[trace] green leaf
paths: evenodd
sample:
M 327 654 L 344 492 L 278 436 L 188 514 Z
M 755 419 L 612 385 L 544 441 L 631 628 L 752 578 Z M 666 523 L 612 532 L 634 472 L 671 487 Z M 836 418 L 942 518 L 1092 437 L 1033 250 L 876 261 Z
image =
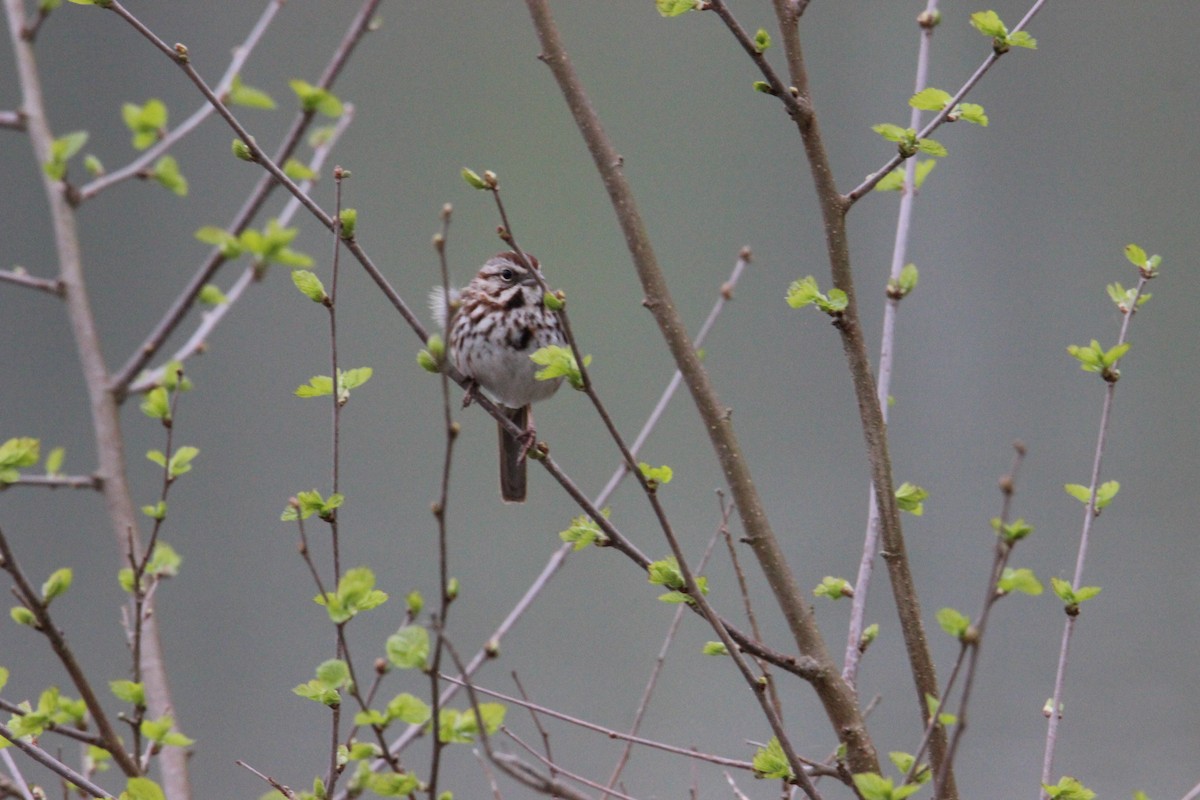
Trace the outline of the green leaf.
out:
M 253 162 L 256 158 L 253 151 L 247 143 L 239 138 L 234 138 L 231 144 L 231 151 L 235 157 L 242 161 Z
M 314 678 L 306 683 L 298 685 L 292 689 L 293 693 L 301 697 L 332 707 L 340 705 L 340 695 L 337 690 L 329 687 L 319 680 Z
M 66 174 L 68 161 L 83 148 L 88 139 L 88 133 L 84 131 L 76 131 L 52 141 L 51 145 L 50 160 L 43 165 L 44 172 L 54 180 L 62 180 Z
M 148 739 L 162 745 L 167 746 L 187 747 L 194 743 L 194 740 L 174 730 L 174 720 L 169 714 L 154 720 L 144 720 L 140 727 L 141 734 Z
M 1043 593 L 1043 585 L 1029 568 L 1015 568 L 1005 567 L 997 585 L 998 590 L 1006 594 L 1016 591 L 1033 596 L 1037 596 Z
M 902 511 L 906 511 L 916 516 L 922 516 L 924 510 L 923 501 L 929 497 L 929 493 L 923 488 L 909 482 L 905 482 L 894 491 L 898 508 Z
M 1006 39 L 1006 43 L 1011 46 L 1021 47 L 1027 49 L 1037 49 L 1037 40 L 1027 32 L 1022 30 L 1010 34 Z
M 312 180 L 318 176 L 310 167 L 297 159 L 293 157 L 287 160 L 282 167 L 285 174 L 295 182 Z
M 406 596 L 406 607 L 411 618 L 420 614 L 424 606 L 424 600 L 421 592 L 417 590 L 413 590 Z
M 1026 537 L 1034 531 L 1034 527 L 1028 524 L 1023 518 L 1019 518 L 1015 521 L 1005 525 L 999 517 L 991 519 L 991 526 L 1005 541 L 1011 544 L 1016 542 Z
M 132 103 L 124 103 L 122 109 L 122 118 L 127 128 L 133 133 L 132 142 L 134 149 L 145 150 L 161 138 L 167 126 L 168 112 L 164 103 L 156 98 L 151 98 L 142 106 Z
M 1096 508 L 1101 509 L 1107 507 L 1115 497 L 1119 491 L 1120 485 L 1118 481 L 1112 480 L 1104 483 L 1097 489 L 1096 498 Z
M 349 665 L 345 661 L 338 659 L 330 659 L 321 663 L 316 669 L 316 679 L 326 686 L 334 689 L 349 688 L 351 684 Z
M 84 160 L 84 166 L 89 175 L 93 177 L 97 177 L 105 174 L 105 169 L 100 159 L 93 154 L 86 154 Z
M 1124 253 L 1129 262 L 1140 269 L 1146 266 L 1148 258 L 1146 251 L 1138 245 L 1132 243 L 1125 246 Z
M 276 108 L 276 104 L 269 94 L 262 90 L 246 85 L 238 74 L 233 77 L 227 100 L 232 104 L 246 107 L 270 110 Z
M 946 107 L 952 99 L 952 95 L 944 90 L 928 87 L 910 97 L 908 104 L 915 109 L 930 111 L 939 111 Z
M 332 621 L 339 624 L 347 621 L 359 613 L 375 608 L 387 601 L 388 597 L 386 593 L 374 588 L 375 580 L 374 573 L 368 567 L 360 567 L 346 571 L 340 580 L 336 591 L 316 596 L 313 601 L 325 606 Z M 332 504 L 337 500 L 339 506 L 342 495 L 334 494 L 323 504 L 321 513 L 323 518 L 328 517 L 337 506 Z
M 684 588 L 686 583 L 677 560 L 673 555 L 664 559 L 653 562 L 647 568 L 648 582 L 654 585 L 659 585 L 678 590 Z
M 210 306 L 216 306 L 228 304 L 228 299 L 218 286 L 210 283 L 203 286 L 197 296 L 197 299 L 203 304 Z
M 8 440 L 0 446 L 0 484 L 12 483 L 19 479 L 18 468 L 34 466 L 40 458 L 40 440 L 29 437 L 17 437 Z
M 10 609 L 10 617 L 16 624 L 37 628 L 36 618 L 32 611 L 23 606 L 15 606 Z
M 192 462 L 199 452 L 198 448 L 191 446 L 184 446 L 179 448 L 172 456 L 168 468 L 168 475 L 170 479 L 174 479 L 190 471 Z
M 165 455 L 160 450 L 149 450 L 146 455 L 147 459 L 159 466 L 165 468 L 167 464 Z
M 558 533 L 563 542 L 573 543 L 575 550 L 580 550 L 594 543 L 598 546 L 605 546 L 608 542 L 608 538 L 593 519 L 585 515 L 574 517 L 569 528 Z
M 387 639 L 385 647 L 388 659 L 394 665 L 402 669 L 408 669 L 415 668 L 424 669 L 427 664 L 429 653 L 429 634 L 425 628 L 415 625 L 409 625 L 401 628 Z
M 160 578 L 177 576 L 183 558 L 172 546 L 160 540 L 155 543 L 155 547 L 147 564 L 146 572 Z
M 195 238 L 203 243 L 215 246 L 219 248 L 223 257 L 230 259 L 238 257 L 243 251 L 239 239 L 222 229 L 215 226 L 203 226 L 194 233 Z
M 139 707 L 145 707 L 145 696 L 143 684 L 127 680 L 114 680 L 109 682 L 109 686 L 112 693 L 116 698 L 123 701 Z
M 1068 776 L 1063 776 L 1056 785 L 1042 784 L 1043 789 L 1052 800 L 1093 800 L 1097 794 L 1086 787 L 1076 779 Z
M 655 0 L 658 13 L 663 17 L 668 18 L 677 16 L 695 10 L 698 6 L 696 0 Z
M 460 174 L 465 181 L 473 188 L 480 190 L 485 190 L 489 188 L 487 184 L 482 177 L 472 170 L 466 167 L 463 167 Z
M 915 264 L 909 263 L 902 268 L 894 287 L 896 292 L 900 297 L 904 297 L 911 293 L 917 286 L 919 278 L 919 272 Z M 934 164 L 937 162 L 930 161 L 924 163 Z
M 728 655 L 728 648 L 723 642 L 717 641 L 708 641 L 703 645 L 702 654 L 711 656 L 718 655 Z
M 420 780 L 412 773 L 383 772 L 369 774 L 366 779 L 366 787 L 373 793 L 383 797 L 404 797 L 414 794 L 420 786 Z
M 341 382 L 343 390 L 348 392 L 365 384 L 373 376 L 373 369 L 370 367 L 361 367 L 347 370 L 341 374 Z
M 446 743 L 467 743 L 473 741 L 479 730 L 479 724 L 474 709 L 460 711 L 446 708 L 439 713 L 439 740 Z M 500 703 L 481 703 L 479 708 L 485 730 L 490 734 L 495 732 L 503 721 L 506 710 Z
M 296 269 L 291 272 L 292 281 L 301 292 L 311 300 L 317 303 L 325 303 L 329 297 L 320 279 L 313 272 L 303 269 Z
M 792 769 L 777 737 L 772 737 L 766 746 L 757 749 L 752 760 L 753 770 L 756 777 L 766 779 L 772 779 L 791 780 L 794 776 Z
M 873 125 L 871 129 L 886 140 L 899 143 L 908 142 L 915 140 L 915 130 L 888 123 Z
M 532 361 L 543 368 L 535 373 L 535 378 L 542 381 L 566 378 L 568 382 L 573 388 L 582 390 L 583 386 L 582 373 L 573 353 L 569 348 L 556 345 L 551 345 L 539 349 L 528 356 Z M 585 367 L 591 364 L 591 355 L 586 355 L 582 361 Z
M 340 235 L 343 240 L 350 240 L 355 237 L 357 222 L 357 210 L 352 208 L 346 208 L 339 211 L 340 231 Z
M 181 173 L 175 158 L 167 154 L 158 159 L 152 170 L 153 177 L 163 186 L 178 196 L 186 196 L 188 192 L 188 181 Z
M 340 117 L 343 111 L 342 103 L 332 92 L 312 85 L 305 81 L 297 79 L 289 80 L 289 85 L 300 100 L 302 109 L 306 112 L 317 112 L 332 118 Z
M 913 766 L 916 760 L 913 755 L 905 752 L 894 751 L 889 753 L 889 759 L 902 775 L 906 775 L 913 770 Z M 920 764 L 914 772 L 914 779 L 919 784 L 923 784 L 927 782 L 931 779 L 931 771 L 927 764 Z
M 966 103 L 962 103 L 955 109 L 954 114 L 955 118 L 964 121 L 986 127 L 988 126 L 989 120 L 982 106 L 977 104 Z
M 171 419 L 170 399 L 167 389 L 162 386 L 157 386 L 147 392 L 140 406 L 142 412 L 150 418 L 167 421 Z
M 802 308 L 815 302 L 817 298 L 822 296 L 816 281 L 812 275 L 791 283 L 788 289 L 786 298 L 788 305 L 792 308 Z
M 639 463 L 639 470 L 649 485 L 653 488 L 670 483 L 673 477 L 673 472 L 670 466 L 664 465 L 657 467 L 651 467 L 646 461 Z
M 43 584 L 41 590 L 43 603 L 48 604 L 54 599 L 64 594 L 71 587 L 73 580 L 73 571 L 69 568 L 64 567 L 57 570 L 51 574 Z
M 165 796 L 161 788 L 153 780 L 143 777 L 128 778 L 126 790 L 121 793 L 119 800 L 165 800 Z M 70 0 L 74 2 L 84 4 L 91 2 L 91 0 Z
M 942 608 L 937 612 L 936 617 L 941 628 L 950 635 L 961 640 L 967 632 L 970 626 L 970 618 L 953 608 Z
M 840 599 L 843 597 L 852 597 L 854 593 L 852 585 L 846 579 L 832 576 L 825 576 L 820 584 L 813 591 L 814 595 L 820 597 L 827 597 L 832 600 Z
M 927 138 L 917 139 L 916 146 L 917 151 L 929 155 L 937 157 L 944 157 L 948 155 L 946 148 L 938 142 Z
M 0 666 L 0 692 L 5 687 L 8 681 L 10 675 L 10 671 L 7 668 Z
M 52 449 L 46 458 L 45 465 L 45 471 L 48 476 L 57 476 L 61 474 L 61 468 L 66 450 L 60 446 Z
M 403 693 L 396 695 L 387 705 L 387 716 L 389 720 L 397 720 L 412 725 L 422 725 L 430 719 L 431 711 L 429 705 L 419 698 L 409 693 Z
M 970 24 L 983 34 L 995 38 L 1005 38 L 1008 34 L 1008 30 L 997 14 L 991 10 L 973 13 L 970 18 Z
M 333 390 L 333 384 L 332 379 L 328 376 L 313 376 L 308 383 L 297 388 L 294 393 L 298 397 L 305 398 L 332 395 Z
M 761 81 L 754 81 L 752 85 L 755 91 L 766 94 L 776 94 L 768 82 Z
M 754 40 L 754 45 L 755 49 L 758 53 L 762 53 L 771 47 L 772 42 L 769 33 L 763 28 L 759 28 L 756 33 Z

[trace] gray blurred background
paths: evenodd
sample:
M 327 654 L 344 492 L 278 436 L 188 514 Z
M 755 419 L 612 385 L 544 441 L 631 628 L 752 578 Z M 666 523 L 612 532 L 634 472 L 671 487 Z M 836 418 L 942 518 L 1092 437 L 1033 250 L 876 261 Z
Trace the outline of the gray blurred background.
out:
M 1074 774 L 1103 796 L 1179 797 L 1200 779 L 1200 644 L 1195 583 L 1198 461 L 1195 278 L 1197 3 L 1050 3 L 1030 28 L 1041 48 L 1008 55 L 970 97 L 991 115 L 991 127 L 949 126 L 936 135 L 950 149 L 918 199 L 910 259 L 922 270 L 919 290 L 901 306 L 891 439 L 896 475 L 932 492 L 925 516 L 903 521 L 942 678 L 956 649 L 932 619 L 940 606 L 978 611 L 1011 442 L 1029 443 L 1014 510 L 1038 528 L 1013 559 L 1042 577 L 1071 577 L 1082 511 L 1061 485 L 1087 481 L 1103 386 L 1065 354 L 1069 343 L 1114 342 L 1120 321 L 1103 286 L 1137 279 L 1120 251 L 1131 240 L 1166 257 L 1123 367 L 1103 476 L 1121 480 L 1122 494 L 1098 521 L 1085 580 L 1105 590 L 1086 606 L 1072 652 L 1056 774 Z M 828 287 L 819 216 L 795 131 L 775 101 L 750 90 L 758 75 L 713 14 L 661 20 L 651 2 L 557 3 L 564 41 L 624 161 L 683 317 L 698 328 L 744 244 L 756 257 L 707 346 L 707 361 L 802 586 L 856 571 L 867 496 L 866 461 L 839 340 L 820 313 L 790 311 L 782 300 L 789 281 L 812 273 Z M 570 296 L 572 317 L 600 389 L 625 435 L 633 437 L 670 376 L 671 363 L 648 314 L 606 198 L 519 3 L 384 3 L 382 29 L 365 40 L 335 89 L 358 113 L 332 161 L 352 170 L 345 203 L 359 209 L 359 240 L 415 308 L 438 277 L 429 241 L 442 203 L 455 204 L 448 249 L 458 282 L 497 249 L 494 206 L 457 176 L 462 165 L 498 172 L 517 236 Z M 274 267 L 187 366 L 197 389 L 181 400 L 176 442 L 201 448 L 194 470 L 173 489 L 165 536 L 185 557 L 182 574 L 158 595 L 180 726 L 198 740 L 191 765 L 198 797 L 256 797 L 267 787 L 232 763 L 238 757 L 298 788 L 326 769 L 327 713 L 289 691 L 332 653 L 331 630 L 280 510 L 296 490 L 329 487 L 327 405 L 293 397 L 293 388 L 327 369 L 327 318 Z M 365 670 L 398 622 L 408 590 L 436 594 L 435 534 L 428 508 L 437 493 L 441 450 L 439 382 L 415 366 L 416 339 L 359 269 L 345 261 L 338 304 L 342 363 L 376 370 L 343 413 L 344 564 L 371 564 L 394 601 L 350 626 L 358 668 Z M 515 669 L 536 701 L 615 727 L 627 726 L 672 613 L 637 569 L 613 552 L 575 554 L 480 676 L 481 684 L 510 692 Z M 79 209 L 85 261 L 109 368 L 123 364 L 208 251 L 191 236 L 200 225 L 225 225 L 260 171 L 229 156 L 230 131 L 213 118 L 175 150 L 192 191 L 183 201 L 152 184 L 125 183 Z M 472 408 L 463 413 L 451 502 L 451 571 L 464 585 L 449 622 L 459 650 L 475 652 L 526 588 L 577 511 L 537 467 L 523 508 L 498 502 L 494 423 Z M 818 111 L 840 187 L 847 191 L 894 152 L 869 126 L 908 120 L 921 2 L 817 2 L 806 13 L 803 33 Z M 964 797 L 1034 796 L 1063 613 L 1050 593 L 1002 602 L 990 628 L 958 770 Z M 193 86 L 115 16 L 66 4 L 43 28 L 37 46 L 55 133 L 90 130 L 89 147 L 112 170 L 132 156 L 119 105 L 161 97 L 176 124 L 200 104 Z M 55 610 L 97 681 L 126 676 L 114 537 L 96 495 L 20 488 L 0 494 L 0 524 L 32 576 L 70 564 L 77 584 Z M 26 434 L 67 448 L 66 472 L 88 472 L 94 463 L 91 429 L 68 325 L 56 299 L 0 284 L 0 439 Z M 746 759 L 770 733 L 729 661 L 698 655 L 710 633 L 689 616 L 668 659 L 643 735 Z M 316 79 L 356 4 L 291 0 L 242 74 L 289 110 L 238 112 L 269 151 L 292 114 L 288 78 Z M 676 467 L 663 498 L 690 550 L 699 553 L 715 528 L 720 473 L 688 397 L 679 397 L 647 446 L 645 460 Z M 0 131 L 0 266 L 54 276 L 45 205 L 25 137 Z M 889 587 L 880 579 L 868 610 L 883 630 L 860 675 L 862 697 L 883 696 L 872 719 L 880 751 L 915 749 L 920 734 Z M 261 7 L 259 2 L 132 4 L 164 41 L 187 43 L 196 67 L 214 83 Z M 584 397 L 566 390 L 537 410 L 540 433 L 579 484 L 594 495 L 618 459 Z M 875 352 L 899 197 L 875 194 L 852 211 L 850 231 L 864 321 Z M 729 796 L 718 770 L 639 750 L 624 777 L 637 797 Z M 966 19 L 978 7 L 950 4 L 935 39 L 931 84 L 953 91 L 989 51 Z M 18 701 L 64 679 L 40 638 L 0 619 L 0 661 L 14 673 L 4 698 Z M 782 679 L 786 720 L 803 754 L 823 758 L 834 740 L 806 685 Z M 565 767 L 605 781 L 619 747 L 603 737 L 554 724 L 551 744 Z M 136 502 L 153 502 L 160 475 L 140 454 L 162 445 L 160 429 L 129 403 L 124 418 Z M 611 501 L 614 521 L 648 554 L 667 553 L 643 500 L 627 486 Z M 468 747 L 454 749 L 442 785 L 467 798 L 488 790 Z M 740 607 L 727 556 L 709 569 L 716 606 L 733 617 Z M 841 654 L 848 603 L 817 603 L 831 650 Z M 314 255 L 327 279 L 329 241 L 301 217 L 296 247 Z M 19 104 L 10 52 L 0 53 L 0 110 Z M 772 26 L 769 3 L 735 5 L 744 27 Z M 428 693 L 421 675 L 393 674 L 383 693 Z M 765 602 L 759 606 L 771 645 L 787 648 L 787 631 Z M 1029 4 L 1000 0 L 992 7 L 1012 25 Z M 758 798 L 778 791 L 741 773 L 740 788 Z M 510 709 L 512 724 L 533 738 L 526 714 Z M 332 208 L 328 179 L 313 193 Z M 408 760 L 424 776 L 424 747 Z

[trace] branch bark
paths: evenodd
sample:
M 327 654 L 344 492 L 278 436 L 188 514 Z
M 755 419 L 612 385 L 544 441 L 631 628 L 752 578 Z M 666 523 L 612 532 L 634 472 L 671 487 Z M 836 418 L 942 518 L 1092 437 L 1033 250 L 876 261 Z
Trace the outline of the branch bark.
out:
M 629 185 L 622 171 L 622 161 L 605 133 L 565 51 L 545 0 L 526 0 L 542 49 L 541 59 L 548 65 L 565 97 L 569 109 L 591 153 L 622 230 L 650 310 L 689 389 L 731 489 L 747 539 L 765 575 L 801 653 L 820 664 L 811 681 L 840 740 L 847 745 L 847 758 L 854 772 L 879 772 L 878 758 L 864 726 L 853 690 L 843 681 L 832 660 L 767 517 L 732 425 L 730 411 L 721 405 L 674 305 Z
M 65 305 L 87 391 L 98 460 L 96 475 L 100 479 L 106 510 L 124 560 L 141 556 L 137 513 L 127 484 L 124 445 L 119 419 L 119 403 L 108 387 L 108 374 L 86 286 L 75 213 L 67 199 L 62 182 L 50 178 L 39 170 L 47 199 Z M 33 45 L 21 35 L 25 14 L 22 0 L 3 0 L 21 93 L 21 111 L 38 165 L 51 161 L 52 135 L 45 108 Z M 145 624 L 141 666 L 149 713 L 157 718 L 170 712 L 173 705 L 162 656 L 157 617 L 150 613 Z M 165 748 L 161 761 L 164 790 L 172 800 L 188 800 L 191 795 L 186 752 L 181 748 Z

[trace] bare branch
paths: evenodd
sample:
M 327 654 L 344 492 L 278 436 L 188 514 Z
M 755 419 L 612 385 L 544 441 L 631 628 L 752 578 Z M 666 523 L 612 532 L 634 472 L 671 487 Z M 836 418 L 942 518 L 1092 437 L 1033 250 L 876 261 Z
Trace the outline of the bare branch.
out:
M 89 793 L 94 798 L 113 798 L 114 796 L 39 747 L 24 741 L 18 737 L 4 724 L 0 724 L 0 737 L 6 740 L 35 761 Z
M 45 292 L 61 298 L 65 296 L 65 284 L 60 280 L 54 280 L 34 277 L 28 274 L 22 268 L 11 270 L 0 270 L 0 281 L 6 282 Z

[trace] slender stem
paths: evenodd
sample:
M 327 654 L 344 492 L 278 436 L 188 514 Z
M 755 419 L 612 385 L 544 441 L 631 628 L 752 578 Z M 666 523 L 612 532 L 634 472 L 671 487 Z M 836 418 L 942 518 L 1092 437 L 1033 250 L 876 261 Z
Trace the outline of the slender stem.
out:
M 102 482 L 98 475 L 23 475 L 11 483 L 0 485 L 0 492 L 10 486 L 33 486 L 54 489 L 60 488 L 102 490 Z
M 880 536 L 880 512 L 873 485 L 869 490 L 868 517 L 858 574 L 856 579 L 843 665 L 843 677 L 853 685 L 856 681 L 866 606 Z M 885 303 L 879 360 L 877 397 L 884 424 L 888 422 L 890 386 L 894 360 L 897 310 L 902 296 L 890 290 Z M 905 183 L 901 195 L 891 265 L 889 286 L 897 285 L 906 257 L 913 207 L 917 191 L 915 177 L 916 159 L 908 159 L 905 169 Z M 914 93 L 926 88 L 929 66 L 933 26 L 922 25 L 920 33 Z M 920 122 L 921 110 L 912 107 L 909 127 L 916 128 Z M 937 0 L 928 0 L 924 14 L 930 16 L 937 13 Z
M 918 139 L 927 137 L 945 122 L 950 114 L 999 59 L 1002 54 L 993 51 L 958 90 L 942 111 L 935 115 L 917 134 Z M 846 202 L 851 206 L 868 193 L 888 174 L 904 160 L 903 156 L 897 154 L 858 186 L 846 195 Z M 1010 33 L 1023 30 L 1048 0 L 1036 0 L 1020 21 L 1010 29 Z
M 801 653 L 821 665 L 814 686 L 839 737 L 847 746 L 849 759 L 855 771 L 879 771 L 878 757 L 866 734 L 852 690 L 840 677 L 825 647 L 824 641 L 772 528 L 734 431 L 729 411 L 720 402 L 673 303 L 631 189 L 622 171 L 622 162 L 602 126 L 565 51 L 546 0 L 526 0 L 542 48 L 541 59 L 551 69 L 594 161 L 621 227 L 650 310 L 689 389 L 728 482 L 747 537 Z
M 75 214 L 67 199 L 62 182 L 54 180 L 39 170 L 49 209 L 59 273 L 65 292 L 65 304 L 87 392 L 98 461 L 97 474 L 102 482 L 105 507 L 120 549 L 126 556 L 139 553 L 138 515 L 128 486 L 117 395 L 109 390 L 109 377 L 86 283 Z M 22 98 L 21 108 L 36 163 L 41 164 L 50 161 L 53 136 L 47 116 L 36 59 L 31 43 L 21 36 L 25 16 L 23 0 L 3 0 Z M 162 716 L 174 707 L 163 660 L 156 616 L 151 616 L 146 625 L 142 664 L 148 709 L 152 715 Z M 161 761 L 164 788 L 171 800 L 189 800 L 191 794 L 186 753 L 183 748 L 166 748 Z
M 56 656 L 67 673 L 93 719 L 104 745 L 112 754 L 115 762 L 125 775 L 133 777 L 141 774 L 137 765 L 123 746 L 104 709 L 63 633 L 55 624 L 44 601 L 19 566 L 4 534 L 0 530 L 0 567 L 11 576 L 16 586 L 16 594 L 23 605 L 32 613 L 37 625 L 37 630 L 45 636 Z
M 440 375 L 445 442 L 442 469 L 440 495 L 434 509 L 437 531 L 439 594 L 438 624 L 436 628 L 436 639 L 429 671 L 432 704 L 431 719 L 439 720 L 442 698 L 439 676 L 444 649 L 443 629 L 452 600 L 449 593 L 448 538 L 446 518 L 450 486 L 453 451 L 459 428 L 453 417 L 449 376 L 443 371 Z M 441 230 L 434 238 L 434 246 L 438 257 L 444 307 L 441 318 L 444 323 L 441 335 L 444 343 L 449 341 L 450 308 L 449 267 L 446 254 L 447 239 L 452 213 L 451 207 L 447 203 L 441 211 Z M 429 773 L 429 797 L 436 798 L 442 758 L 445 744 L 439 736 L 433 736 Z
M 21 270 L 0 270 L 0 282 L 5 282 L 45 292 L 61 298 L 65 296 L 65 286 L 61 279 L 55 280 L 34 277 Z
M 1093 455 L 1089 488 L 1090 498 L 1085 509 L 1071 589 L 1078 591 L 1081 587 L 1092 525 L 1099 512 L 1097 505 L 1097 494 L 1100 484 L 1101 469 L 1115 395 L 1116 382 L 1119 374 L 1114 364 L 1111 373 L 1104 373 L 1106 385 L 1095 449 Z M 1041 778 L 1041 784 L 1050 784 L 1060 719 L 1070 644 L 1079 612 L 1079 605 L 1069 605 L 1066 609 L 1067 618 L 1064 625 L 1054 683 L 1054 691 L 1049 712 Z M 1124 314 L 1117 343 L 1123 344 L 1127 341 L 1128 330 L 1145 287 L 1154 274 L 1142 270 L 1133 298 Z M 1048 794 L 1042 789 L 1042 797 L 1047 798 Z
M 184 121 L 164 135 L 161 139 L 124 167 L 98 177 L 78 189 L 78 201 L 85 201 L 97 195 L 105 189 L 131 178 L 144 175 L 150 164 L 193 131 L 216 109 L 206 101 Z M 234 48 L 233 56 L 224 74 L 217 85 L 216 93 L 223 98 L 228 92 L 234 80 L 286 0 L 268 0 L 263 12 L 241 45 Z
M 669 625 L 634 714 L 634 718 L 629 730 L 629 736 L 636 735 L 639 730 L 667 656 L 683 618 L 684 608 L 681 604 L 676 610 Z M 723 532 L 728 533 L 728 520 L 731 507 L 722 508 L 722 519 L 697 565 L 697 570 L 701 572 L 705 569 L 714 547 Z M 614 788 L 631 756 L 634 742 L 628 737 L 606 786 L 606 790 Z M 606 800 L 607 791 L 601 795 L 600 800 Z M 547 756 L 549 756 L 549 749 L 547 744 Z
M 0 111 L 0 128 L 21 131 L 25 130 L 25 121 L 23 116 L 20 112 L 8 111 Z
M 215 248 L 173 302 L 157 325 L 111 380 L 112 391 L 119 398 L 123 398 L 138 373 L 152 360 L 189 311 L 199 293 L 226 260 L 219 248 Z M 367 29 L 368 24 L 381 0 L 364 0 L 316 85 L 320 88 L 330 88 Z M 234 217 L 228 229 L 235 236 L 246 229 L 277 184 L 273 176 L 269 174 L 263 176 Z M 285 134 L 273 159 L 274 163 L 282 163 L 293 153 L 313 119 L 315 113 L 307 111 L 298 114 Z M 177 55 L 171 50 L 172 60 Z
M 10 744 L 53 772 L 69 781 L 88 793 L 92 798 L 113 798 L 114 796 L 39 747 L 29 743 L 18 737 L 4 724 L 0 724 L 0 738 L 7 740 Z
M 260 271 L 257 263 L 250 263 L 225 293 L 225 302 L 205 311 L 195 329 L 185 342 L 168 358 L 169 362 L 177 361 L 184 363 L 192 357 L 206 350 L 208 340 L 216 328 L 236 306 L 248 288 L 259 283 Z M 342 115 L 330 134 L 314 150 L 309 166 L 313 173 L 319 174 L 332 150 L 354 119 L 355 109 L 352 103 L 344 103 Z M 164 368 L 160 367 L 142 373 L 127 389 L 131 394 L 145 391 L 161 382 Z M 299 201 L 292 196 L 277 217 L 279 224 L 286 227 L 299 209 Z M 313 188 L 316 180 L 308 180 L 300 184 L 301 191 L 307 193 Z

